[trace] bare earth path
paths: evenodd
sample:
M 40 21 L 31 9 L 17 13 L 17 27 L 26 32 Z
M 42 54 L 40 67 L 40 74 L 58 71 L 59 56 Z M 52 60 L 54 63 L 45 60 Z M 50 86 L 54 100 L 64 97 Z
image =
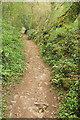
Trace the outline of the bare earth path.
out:
M 27 40 L 27 35 L 23 35 L 23 38 L 25 42 L 26 52 L 25 50 L 26 62 L 25 60 L 27 70 L 25 74 L 25 75 L 21 81 L 21 84 L 18 85 L 17 84 L 15 88 L 13 97 L 9 103 L 8 109 L 9 109 L 8 117 L 11 118 L 51 118 L 49 117 L 55 118 L 56 116 L 55 112 L 56 112 L 57 94 L 57 93 L 54 89 L 53 93 L 55 94 L 51 95 L 49 83 L 50 77 L 50 72 L 51 72 L 49 67 L 44 63 L 39 53 L 39 49 L 37 45 L 32 41 L 31 40 Z

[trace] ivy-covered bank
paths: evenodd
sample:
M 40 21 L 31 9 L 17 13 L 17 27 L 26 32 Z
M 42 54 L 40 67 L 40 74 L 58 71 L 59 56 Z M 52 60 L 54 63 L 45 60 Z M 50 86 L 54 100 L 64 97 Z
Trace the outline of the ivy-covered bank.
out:
M 2 27 L 2 62 L 3 70 L 2 74 L 3 78 L 3 84 L 6 84 L 6 82 L 10 82 L 13 80 L 11 79 L 16 80 L 16 78 L 24 74 L 22 72 L 24 69 L 24 57 L 22 53 L 23 53 L 23 45 L 24 45 L 21 34 L 20 33 L 15 27 L 13 27 L 10 25 L 3 22 Z
M 3 108 L 3 114 L 4 116 L 4 111 L 5 111 L 7 106 L 5 106 L 5 101 L 6 103 L 5 96 L 6 98 L 9 93 L 10 95 L 10 92 L 8 91 L 11 86 L 15 86 L 15 83 L 19 83 L 20 77 L 23 76 L 24 72 L 24 56 L 23 51 L 24 53 L 23 49 L 24 43 L 22 39 L 22 37 L 19 30 L 18 29 L 14 27 L 9 24 L 6 24 L 4 21 L 2 24 L 2 52 L 1 50 L 2 54 L 2 92 L 3 96 L 4 96 L 2 101 L 3 103 L 2 110 Z
M 60 118 L 77 118 L 79 114 L 78 105 L 79 100 L 78 95 L 79 86 L 78 73 L 79 58 L 78 45 L 80 36 L 78 32 L 78 20 L 76 20 L 75 23 L 71 23 L 68 25 L 62 25 L 64 26 L 59 28 L 53 27 L 47 33 L 45 32 L 47 28 L 41 31 L 38 30 L 40 29 L 33 29 L 28 31 L 29 39 L 33 39 L 39 46 L 40 48 L 40 52 L 45 62 L 49 64 L 50 65 L 52 70 L 51 75 L 51 86 L 52 90 L 56 84 L 58 88 L 63 87 L 65 91 L 63 94 L 59 94 L 59 108 L 57 112 Z M 65 92 L 65 96 L 64 94 Z

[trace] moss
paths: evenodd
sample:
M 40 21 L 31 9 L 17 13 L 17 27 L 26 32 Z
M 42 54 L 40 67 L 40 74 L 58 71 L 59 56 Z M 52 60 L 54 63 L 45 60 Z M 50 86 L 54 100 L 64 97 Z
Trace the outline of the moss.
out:
M 62 24 L 67 24 L 71 22 L 74 22 L 79 14 L 80 10 L 80 6 L 79 8 L 80 4 L 80 3 L 76 2 L 77 3 L 74 2 L 70 7 L 63 15 L 58 18 L 54 24 L 55 26 L 60 27 L 64 25 Z

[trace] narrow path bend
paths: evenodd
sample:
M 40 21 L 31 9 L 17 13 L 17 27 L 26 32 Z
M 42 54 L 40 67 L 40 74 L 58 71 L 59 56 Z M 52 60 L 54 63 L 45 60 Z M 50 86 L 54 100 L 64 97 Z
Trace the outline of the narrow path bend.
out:
M 55 90 L 53 91 L 54 93 L 55 94 L 51 95 L 49 83 L 50 76 L 50 72 L 51 72 L 49 67 L 45 64 L 41 58 L 40 54 L 39 53 L 39 49 L 37 45 L 32 41 L 27 39 L 27 35 L 23 35 L 23 38 L 25 42 L 26 52 L 25 50 L 26 62 L 26 66 L 27 70 L 25 75 L 21 81 L 21 84 L 17 85 L 16 85 L 13 97 L 8 107 L 9 111 L 8 116 L 10 118 L 48 118 L 53 117 L 51 118 L 56 118 L 56 113 L 55 115 L 56 110 L 57 96 L 57 92 Z

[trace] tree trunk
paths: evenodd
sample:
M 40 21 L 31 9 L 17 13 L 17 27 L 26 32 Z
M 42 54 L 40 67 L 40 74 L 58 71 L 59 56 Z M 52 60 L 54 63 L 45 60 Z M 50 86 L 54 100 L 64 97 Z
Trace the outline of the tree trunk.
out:
M 61 16 L 58 18 L 54 24 L 54 26 L 59 27 L 60 27 L 64 24 L 67 24 L 71 22 L 74 22 L 79 14 L 80 10 L 80 3 L 79 2 L 76 2 L 72 3 L 72 4 L 68 10 Z

